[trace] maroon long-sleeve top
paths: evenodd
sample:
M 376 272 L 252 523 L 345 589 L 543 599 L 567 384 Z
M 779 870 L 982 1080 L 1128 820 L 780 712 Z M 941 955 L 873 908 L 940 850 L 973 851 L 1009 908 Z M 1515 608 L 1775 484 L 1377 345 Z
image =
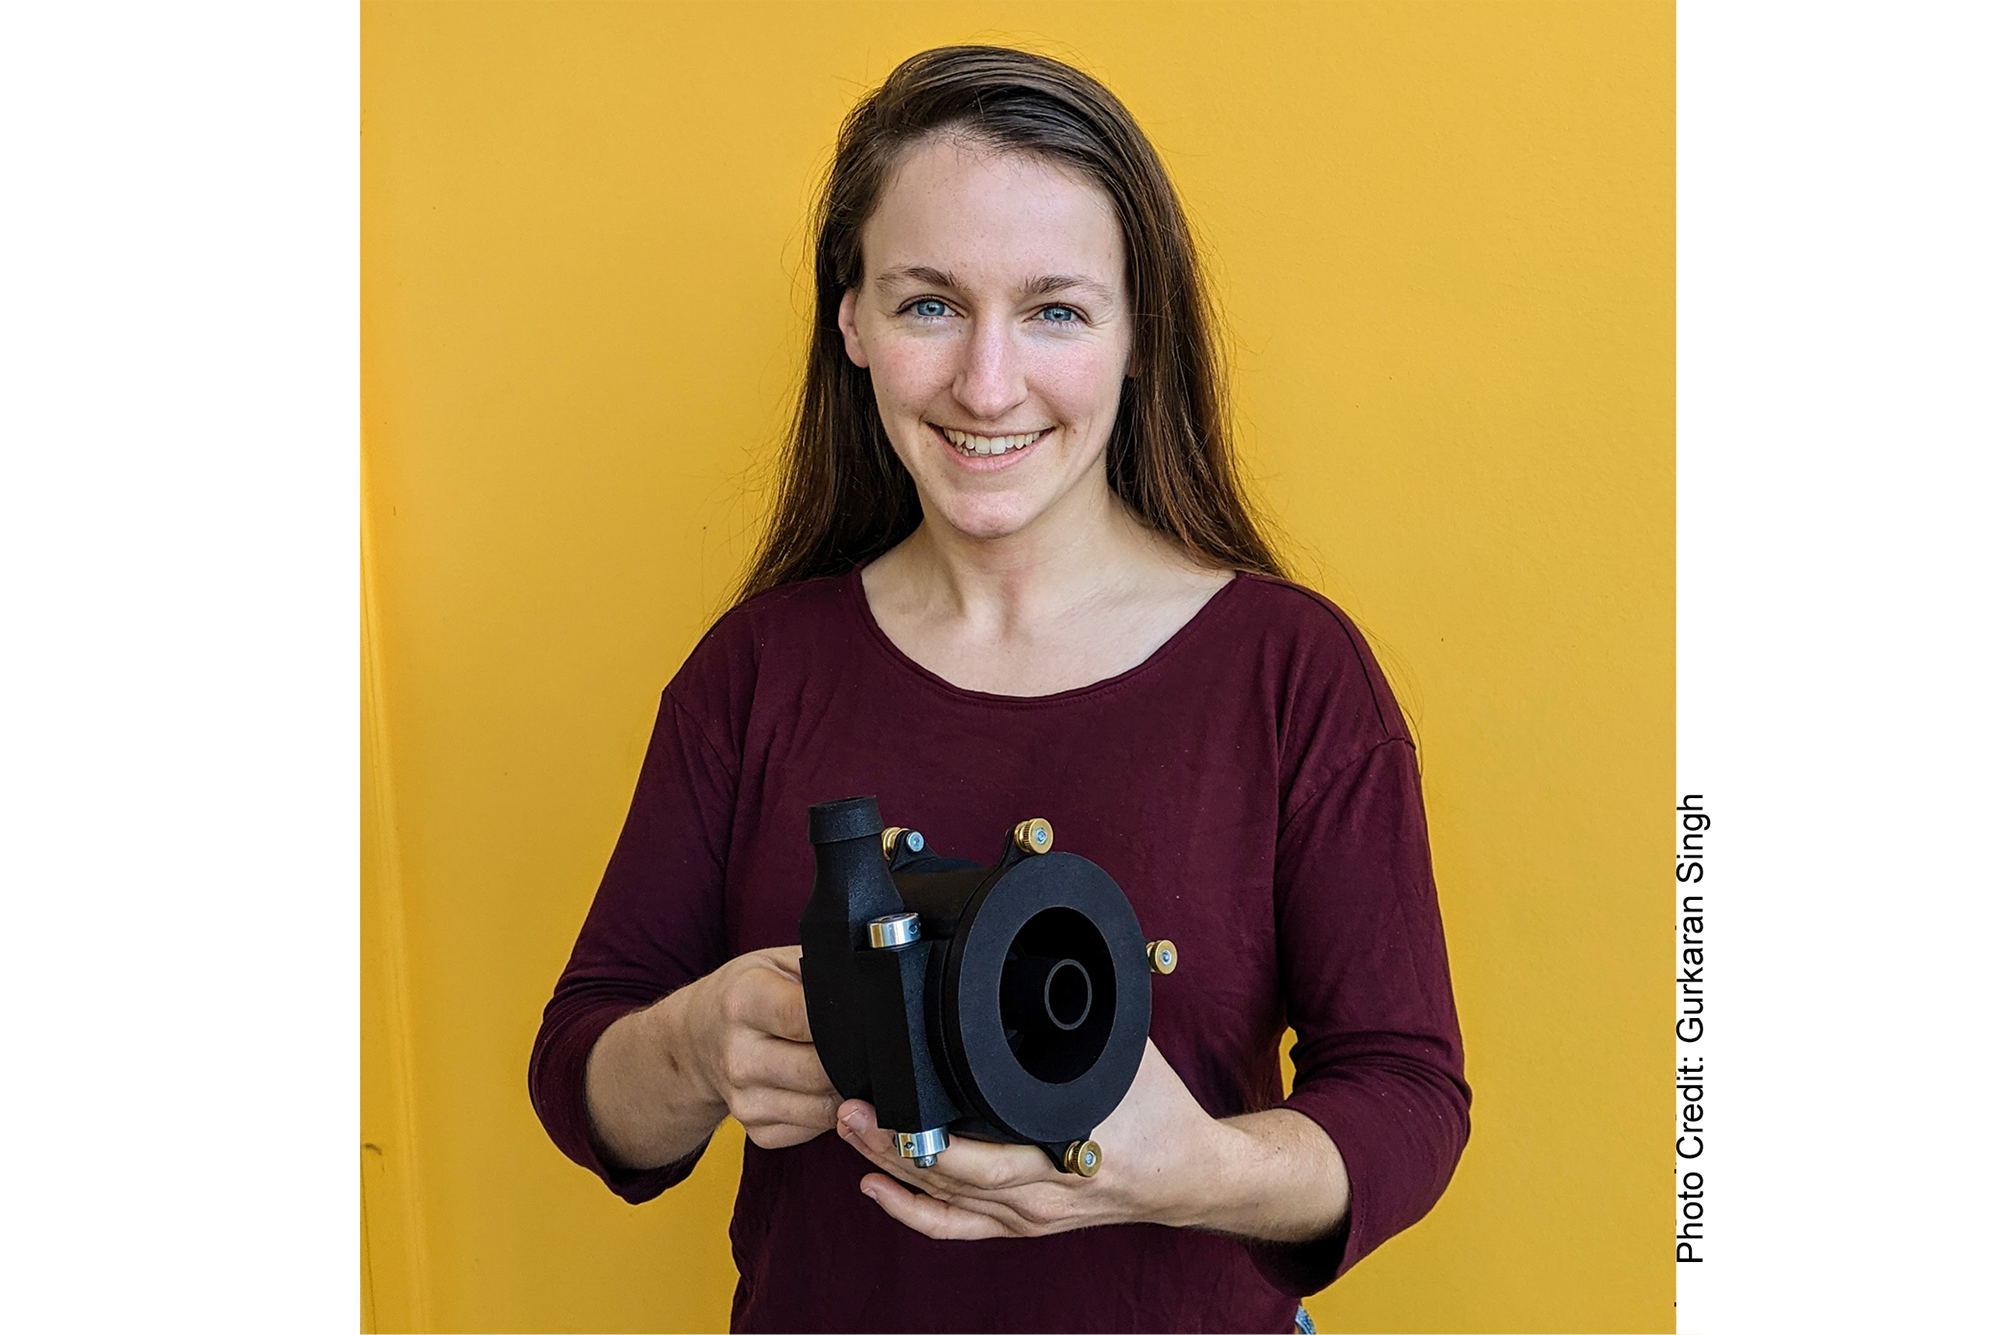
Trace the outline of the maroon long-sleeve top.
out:
M 856 1189 L 869 1164 L 835 1134 L 779 1151 L 747 1145 L 730 1237 L 739 1273 L 733 1330 L 1291 1330 L 1296 1304 L 1427 1211 L 1444 1190 L 1469 1132 L 1469 1105 L 1412 743 L 1382 675 L 1352 622 L 1321 596 L 1273 577 L 1239 574 L 1144 663 L 1116 677 L 1050 696 L 1012 697 L 957 688 L 904 656 L 873 621 L 857 570 L 769 591 L 722 616 L 667 686 L 626 823 L 532 1051 L 530 1094 L 555 1144 L 631 1203 L 646 1201 L 685 1178 L 699 1155 L 647 1172 L 618 1171 L 599 1158 L 589 1133 L 582 1075 L 593 1043 L 613 1021 L 751 950 L 793 943 L 814 872 L 805 816 L 810 803 L 872 792 L 887 822 L 922 830 L 934 850 L 986 862 L 1014 821 L 1047 817 L 1062 847 L 1099 863 L 1125 891 L 1147 936 L 1172 938 L 1182 953 L 1176 973 L 1155 979 L 1151 1037 L 1201 1105 L 1217 1118 L 1283 1105 L 1311 1118 L 1340 1149 L 1353 1187 L 1348 1222 L 1318 1242 L 1281 1246 L 1147 1224 L 1107 1226 L 1036 1239 L 935 1242 L 892 1220 Z M 1297 1030 L 1295 1090 L 1283 1097 L 1278 1048 L 1287 1025 Z

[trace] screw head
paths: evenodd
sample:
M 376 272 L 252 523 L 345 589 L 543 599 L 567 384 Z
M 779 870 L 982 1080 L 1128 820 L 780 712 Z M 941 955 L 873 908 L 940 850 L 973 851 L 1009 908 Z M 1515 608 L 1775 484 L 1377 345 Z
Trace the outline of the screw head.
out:
M 1049 822 L 1040 817 L 1018 823 L 1012 834 L 1013 842 L 1021 851 L 1032 854 L 1042 854 L 1053 850 L 1053 830 Z
M 884 829 L 881 838 L 881 849 L 884 859 L 893 861 L 899 848 L 905 849 L 912 853 L 921 852 L 925 845 L 924 839 L 919 831 L 894 826 Z
M 1063 1158 L 1063 1170 L 1085 1177 L 1093 1176 L 1101 1167 L 1102 1157 L 1101 1149 L 1094 1140 L 1086 1139 L 1071 1142 L 1065 1151 Z

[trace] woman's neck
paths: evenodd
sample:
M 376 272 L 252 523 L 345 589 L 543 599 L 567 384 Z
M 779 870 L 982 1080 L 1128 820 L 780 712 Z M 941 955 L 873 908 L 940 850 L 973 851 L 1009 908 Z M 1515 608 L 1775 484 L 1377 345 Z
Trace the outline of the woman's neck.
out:
M 1063 617 L 1099 601 L 1115 600 L 1178 569 L 1194 567 L 1105 486 L 1066 514 L 1048 514 L 1038 523 L 999 538 L 976 538 L 927 517 L 913 534 L 870 568 L 871 581 L 904 605 L 919 604 L 931 615 L 999 629 Z
M 1201 564 L 1142 522 L 1107 492 L 1108 507 L 1092 524 L 1068 524 L 982 541 L 931 521 L 861 572 L 864 595 L 878 628 L 905 656 L 956 687 L 1005 695 L 1036 696 L 1074 689 L 1116 676 L 1142 662 L 1191 619 L 1228 580 L 1233 572 Z

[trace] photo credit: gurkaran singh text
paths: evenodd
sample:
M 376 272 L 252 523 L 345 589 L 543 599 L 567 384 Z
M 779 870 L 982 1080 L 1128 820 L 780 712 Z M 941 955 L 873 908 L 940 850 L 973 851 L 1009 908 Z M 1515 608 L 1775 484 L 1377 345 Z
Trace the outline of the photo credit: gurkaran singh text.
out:
M 1677 1187 L 1676 1263 L 1702 1262 L 1705 1206 L 1704 1175 L 1699 1166 L 1706 1138 L 1703 1124 L 1705 1087 L 1700 1043 L 1705 1031 L 1704 1000 L 1704 844 L 1711 822 L 1700 793 L 1684 795 L 1677 808 L 1678 840 L 1675 874 L 1677 954 L 1677 1134 L 1675 1143 Z

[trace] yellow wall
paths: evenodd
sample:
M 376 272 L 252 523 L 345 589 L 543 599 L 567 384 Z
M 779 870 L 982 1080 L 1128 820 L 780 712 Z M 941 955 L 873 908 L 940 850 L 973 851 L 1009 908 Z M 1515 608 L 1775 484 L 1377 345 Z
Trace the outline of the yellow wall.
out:
M 1310 1306 L 1325 1330 L 1659 1330 L 1673 1321 L 1662 1097 L 1671 1051 L 1661 970 L 1672 773 L 1673 9 L 1663 4 L 368 4 L 363 7 L 364 439 L 368 570 L 363 1122 L 365 1308 L 383 1329 L 703 1329 L 723 1326 L 733 1276 L 723 1232 L 741 1140 L 722 1136 L 693 1181 L 641 1210 L 624 1206 L 552 1149 L 524 1096 L 528 1045 L 621 820 L 660 688 L 722 602 L 762 508 L 761 463 L 782 420 L 801 342 L 803 214 L 842 112 L 906 53 L 964 39 L 1027 41 L 1084 63 L 1124 97 L 1161 147 L 1218 262 L 1252 470 L 1305 573 L 1371 631 L 1421 737 L 1439 880 L 1475 1091 L 1473 1143 L 1442 1205 Z

